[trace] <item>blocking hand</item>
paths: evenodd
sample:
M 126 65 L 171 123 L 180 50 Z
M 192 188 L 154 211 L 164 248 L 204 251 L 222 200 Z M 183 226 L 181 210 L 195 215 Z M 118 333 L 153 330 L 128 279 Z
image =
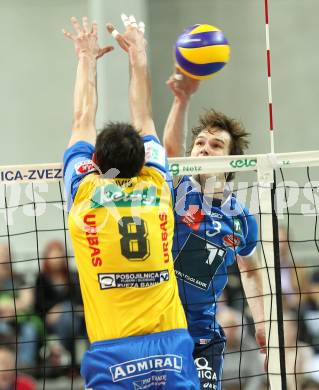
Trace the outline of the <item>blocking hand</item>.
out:
M 125 51 L 129 53 L 132 51 L 144 51 L 147 43 L 144 37 L 145 25 L 141 20 L 138 25 L 135 18 L 132 14 L 129 17 L 122 13 L 121 17 L 126 31 L 122 34 L 118 32 L 112 24 L 107 24 L 107 30 L 114 38 L 118 43 L 121 48 Z
M 75 17 L 72 17 L 71 20 L 75 33 L 71 33 L 63 29 L 62 31 L 65 36 L 73 41 L 77 55 L 78 57 L 85 56 L 91 57 L 96 59 L 101 57 L 105 54 L 113 50 L 113 46 L 107 46 L 100 48 L 98 43 L 97 28 L 97 23 L 93 21 L 91 27 L 87 17 L 83 17 L 82 22 L 82 26 Z

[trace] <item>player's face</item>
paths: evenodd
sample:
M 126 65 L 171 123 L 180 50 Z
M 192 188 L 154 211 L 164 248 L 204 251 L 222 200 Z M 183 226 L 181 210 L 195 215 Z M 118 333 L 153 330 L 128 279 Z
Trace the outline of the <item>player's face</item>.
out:
M 191 153 L 191 157 L 212 156 L 224 156 L 229 155 L 230 151 L 231 138 L 228 132 L 221 130 L 204 130 L 196 137 Z

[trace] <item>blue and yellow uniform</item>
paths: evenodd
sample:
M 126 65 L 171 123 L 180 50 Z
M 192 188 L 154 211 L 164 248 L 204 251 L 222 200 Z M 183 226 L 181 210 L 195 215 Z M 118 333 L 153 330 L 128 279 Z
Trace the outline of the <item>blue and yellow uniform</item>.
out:
M 186 312 L 189 331 L 195 343 L 195 349 L 194 356 L 200 379 L 202 389 L 209 388 L 220 390 L 223 362 L 223 353 L 225 345 L 225 337 L 222 329 L 216 321 L 217 303 L 228 280 L 227 268 L 236 261 L 236 255 L 251 256 L 256 247 L 258 236 L 258 231 L 255 217 L 241 204 L 231 192 L 222 200 L 203 195 L 200 185 L 191 177 L 184 176 L 179 181 L 175 189 L 175 230 L 173 252 L 175 263 L 175 271 L 178 278 L 179 293 Z
M 78 142 L 66 151 L 64 157 L 64 175 L 69 207 L 69 228 L 79 274 L 88 336 L 92 344 L 82 363 L 82 371 L 87 386 L 96 390 L 113 387 L 117 389 L 153 388 L 174 389 L 197 389 L 196 372 L 191 358 L 193 343 L 186 329 L 186 318 L 179 298 L 171 253 L 174 225 L 171 190 L 166 180 L 167 162 L 163 148 L 155 137 L 147 136 L 144 140 L 146 162 L 139 176 L 129 179 L 108 178 L 98 173 L 91 159 L 94 152 L 93 146 L 83 141 Z

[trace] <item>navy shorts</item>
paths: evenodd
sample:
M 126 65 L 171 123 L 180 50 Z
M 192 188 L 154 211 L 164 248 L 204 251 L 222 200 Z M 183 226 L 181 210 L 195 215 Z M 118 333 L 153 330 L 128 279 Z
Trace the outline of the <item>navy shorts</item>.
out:
M 213 339 L 207 341 L 206 343 L 200 344 L 199 343 L 195 344 L 194 355 L 193 353 L 196 368 L 197 368 L 199 380 L 200 380 L 200 390 L 207 390 L 209 389 L 214 390 L 221 390 L 222 377 L 223 365 L 224 360 L 223 356 L 226 343 L 226 339 L 221 328 L 220 330 L 221 335 L 217 332 L 214 332 Z
M 81 367 L 81 374 L 84 378 L 86 387 L 95 390 L 106 390 L 110 389 L 123 390 L 139 390 L 143 389 L 154 390 L 173 390 L 178 389 L 199 390 L 199 380 L 192 355 L 194 344 L 187 330 L 183 329 L 178 329 L 141 336 L 135 336 L 96 342 L 91 345 L 89 350 L 84 355 Z

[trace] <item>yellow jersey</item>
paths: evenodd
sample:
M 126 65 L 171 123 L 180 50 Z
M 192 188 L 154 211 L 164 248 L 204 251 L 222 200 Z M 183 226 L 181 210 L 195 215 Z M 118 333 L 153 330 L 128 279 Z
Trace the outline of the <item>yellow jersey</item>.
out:
M 187 327 L 183 308 L 180 301 L 171 252 L 173 239 L 174 221 L 172 206 L 171 190 L 162 173 L 152 166 L 144 166 L 139 176 L 129 179 L 108 179 L 94 172 L 88 158 L 89 144 L 81 142 L 68 149 L 65 160 L 69 166 L 75 162 L 69 173 L 65 172 L 65 182 L 74 182 L 78 175 L 82 179 L 78 184 L 69 215 L 69 229 L 80 279 L 86 325 L 90 342 L 141 335 Z M 162 146 L 152 140 L 157 149 Z M 78 149 L 82 150 L 80 158 Z

